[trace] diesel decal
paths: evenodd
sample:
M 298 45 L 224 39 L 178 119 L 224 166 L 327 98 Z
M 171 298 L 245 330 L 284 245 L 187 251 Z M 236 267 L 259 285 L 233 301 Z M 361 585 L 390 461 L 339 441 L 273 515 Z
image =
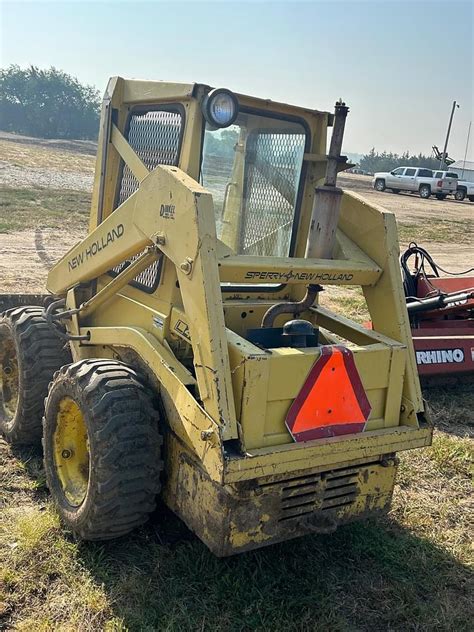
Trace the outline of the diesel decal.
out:
M 292 280 L 301 281 L 340 281 L 344 282 L 351 281 L 354 275 L 351 273 L 341 273 L 339 274 L 323 273 L 295 272 L 291 270 L 286 272 L 247 271 L 245 275 L 245 279 L 255 279 L 273 281 L 284 281 L 288 282 Z
M 95 241 L 81 252 L 73 257 L 68 262 L 68 266 L 70 271 L 77 268 L 90 258 L 94 256 L 116 240 L 123 236 L 124 232 L 124 228 L 123 224 L 118 224 L 116 227 L 109 231 L 99 239 Z
M 175 213 L 175 205 L 163 204 L 161 204 L 160 211 L 160 216 L 167 219 L 174 219 Z
M 416 356 L 417 364 L 436 364 L 459 363 L 464 362 L 464 354 L 463 350 L 459 348 L 453 349 L 442 349 L 432 350 L 416 351 Z

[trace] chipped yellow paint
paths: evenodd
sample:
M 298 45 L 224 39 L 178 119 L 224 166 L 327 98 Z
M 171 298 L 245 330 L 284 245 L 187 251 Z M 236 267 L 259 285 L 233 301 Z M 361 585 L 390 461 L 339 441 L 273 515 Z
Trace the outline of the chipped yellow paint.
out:
M 394 452 L 429 445 L 432 434 L 424 412 L 398 264 L 398 241 L 394 216 L 351 193 L 343 192 L 336 247 L 330 260 L 304 258 L 315 190 L 326 172 L 326 137 L 332 118 L 331 114 L 237 94 L 241 109 L 273 114 L 272 122 L 295 116 L 303 121 L 309 134 L 294 257 L 242 257 L 234 252 L 242 221 L 241 201 L 230 186 L 223 218 L 223 244 L 217 237 L 212 194 L 199 184 L 204 126 L 200 103 L 209 89 L 203 85 L 132 81 L 117 77 L 110 80 L 103 106 L 88 237 L 70 251 L 48 274 L 48 289 L 66 298 L 67 307 L 80 309 L 67 324 L 68 331 L 84 338 L 71 343 L 74 359 L 110 357 L 128 362 L 146 375 L 162 401 L 167 424 L 165 501 L 219 556 L 320 530 L 387 508 L 393 486 L 396 465 L 386 463 Z M 264 314 L 276 301 L 301 299 L 309 278 L 324 285 L 355 285 L 362 288 L 374 327 L 371 331 L 317 304 L 300 316 L 319 328 L 322 344 L 345 343 L 351 350 L 373 411 L 364 433 L 295 444 L 285 426 L 285 416 L 319 353 L 319 349 L 261 349 L 248 341 L 247 329 L 259 328 Z M 168 105 L 181 107 L 185 119 L 177 165 L 149 170 L 127 141 L 128 120 L 133 109 Z M 357 467 L 357 491 L 351 502 L 328 514 L 315 505 L 313 518 L 279 521 L 283 477 L 325 476 L 348 467 Z M 72 503 L 81 501 L 84 496 L 86 455 L 79 416 L 68 403 L 58 440 L 63 450 L 70 439 L 80 444 L 75 470 L 57 456 Z M 121 279 L 110 287 L 110 269 L 147 248 L 159 257 L 161 269 L 157 290 L 147 293 Z M 124 162 L 137 177 L 138 188 L 122 205 L 115 205 Z M 244 147 L 248 135 L 244 130 L 238 140 L 231 181 L 241 181 L 246 168 Z M 220 284 L 246 282 L 250 273 L 253 292 L 237 286 L 231 291 Z M 284 285 L 269 289 L 268 278 L 283 277 Z M 102 292 L 94 310 L 79 308 Z M 171 213 L 160 213 L 160 208 L 174 208 Z M 282 316 L 274 324 L 283 326 Z

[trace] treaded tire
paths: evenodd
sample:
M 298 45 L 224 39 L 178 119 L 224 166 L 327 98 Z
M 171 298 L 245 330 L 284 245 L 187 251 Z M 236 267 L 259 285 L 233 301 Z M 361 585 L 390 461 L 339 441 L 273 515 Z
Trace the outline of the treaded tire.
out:
M 461 201 L 463 201 L 464 200 L 466 196 L 466 192 L 462 189 L 456 191 L 454 196 L 456 200 Z
M 384 192 L 386 188 L 386 184 L 384 179 L 380 178 L 379 178 L 375 181 L 374 186 L 374 187 L 377 191 L 381 192 Z
M 431 189 L 429 185 L 421 185 L 419 188 L 419 196 L 423 199 L 429 199 L 431 196 Z
M 146 389 L 135 370 L 119 361 L 105 360 L 83 360 L 62 368 L 51 383 L 45 405 L 43 449 L 47 483 L 64 524 L 84 540 L 105 540 L 123 536 L 146 521 L 156 507 L 156 497 L 160 490 L 160 471 L 164 468 L 161 456 L 162 438 L 158 428 L 158 414 L 152 403 L 152 393 Z M 69 502 L 58 474 L 55 452 L 55 438 L 60 402 L 69 397 L 77 404 L 82 414 L 88 441 L 88 468 L 85 496 L 77 507 Z
M 69 348 L 56 334 L 43 317 L 43 309 L 38 306 L 9 309 L 0 315 L 0 431 L 9 443 L 16 444 L 39 444 L 42 433 L 42 417 L 44 410 L 44 399 L 48 390 L 48 385 L 56 371 L 62 366 L 72 361 Z M 15 386 L 17 393 L 16 403 L 8 402 L 11 392 L 7 392 L 6 367 L 11 371 L 12 364 L 16 366 Z

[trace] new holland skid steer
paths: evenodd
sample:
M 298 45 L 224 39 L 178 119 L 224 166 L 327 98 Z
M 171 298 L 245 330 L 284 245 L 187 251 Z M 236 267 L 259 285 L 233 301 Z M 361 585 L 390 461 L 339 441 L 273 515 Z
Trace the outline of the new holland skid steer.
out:
M 387 510 L 394 486 L 398 451 L 427 446 L 431 441 L 431 426 L 424 411 L 399 268 L 395 217 L 336 187 L 336 174 L 347 166 L 340 152 L 348 107 L 338 101 L 334 113 L 295 107 L 198 85 L 112 79 L 109 83 L 103 104 L 89 234 L 49 272 L 47 287 L 51 295 L 44 306 L 20 307 L 5 311 L 0 321 L 1 431 L 11 443 L 33 443 L 42 437 L 48 486 L 65 524 L 82 538 L 94 540 L 121 536 L 148 519 L 158 495 L 220 557 L 310 533 L 330 532 L 342 524 Z M 374 325 L 371 331 L 324 307 L 325 287 L 361 286 Z M 333 127 L 330 148 L 326 149 L 327 131 Z

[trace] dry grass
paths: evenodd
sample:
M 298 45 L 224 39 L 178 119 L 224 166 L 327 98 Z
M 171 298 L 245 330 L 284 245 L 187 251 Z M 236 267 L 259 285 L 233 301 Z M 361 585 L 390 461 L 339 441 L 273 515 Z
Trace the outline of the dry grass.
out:
M 65 147 L 52 147 L 41 143 L 41 141 L 29 143 L 23 142 L 13 142 L 9 140 L 0 139 L 0 152 L 1 160 L 6 162 L 14 166 L 25 168 L 47 168 L 60 171 L 69 172 L 81 172 L 87 174 L 93 174 L 95 163 L 95 156 L 81 153 Z
M 90 193 L 81 191 L 48 189 L 15 189 L 7 187 L 0 187 L 0 233 L 6 233 L 19 230 L 42 228 L 57 228 L 83 230 L 87 226 L 90 208 Z
M 0 516 L 0 616 L 6 629 L 29 630 L 295 630 L 369 631 L 376 630 L 469 630 L 472 619 L 472 509 L 469 498 L 473 454 L 472 443 L 467 437 L 470 427 L 461 407 L 455 422 L 461 436 L 437 431 L 432 448 L 402 454 L 392 513 L 387 519 L 345 526 L 333 535 L 308 537 L 233 558 L 218 560 L 173 517 L 161 507 L 150 523 L 127 538 L 102 544 L 76 542 L 60 525 L 45 490 L 40 453 L 29 450 L 14 451 L 4 443 L 0 443 L 0 482 L 2 509 Z M 428 394 L 438 423 L 446 424 L 446 401 L 460 396 L 468 412 L 474 408 L 474 396 L 456 388 Z
M 467 244 L 471 244 L 474 231 L 474 221 L 466 219 L 458 220 L 448 219 L 444 220 L 437 217 L 418 218 L 416 222 L 397 222 L 400 243 L 408 245 L 412 241 L 416 241 L 424 244 L 429 242 Z

